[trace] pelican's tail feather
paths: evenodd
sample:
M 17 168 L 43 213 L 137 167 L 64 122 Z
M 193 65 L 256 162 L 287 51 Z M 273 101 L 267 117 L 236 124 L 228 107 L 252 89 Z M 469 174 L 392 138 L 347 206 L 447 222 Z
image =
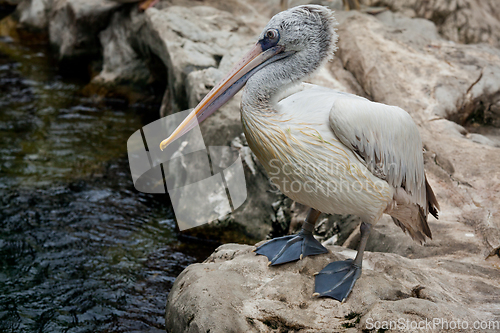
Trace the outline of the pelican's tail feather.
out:
M 395 196 L 396 204 L 387 214 L 390 214 L 395 224 L 401 228 L 404 232 L 408 232 L 412 238 L 422 244 L 426 241 L 426 237 L 432 239 L 432 234 L 427 221 L 428 213 L 432 214 L 437 220 L 438 216 L 438 211 L 440 208 L 435 195 L 425 176 L 426 198 L 426 207 L 423 207 L 416 203 L 410 201 L 406 195 L 406 192 L 399 189 Z
M 419 223 L 416 225 L 413 220 L 409 218 L 403 219 L 399 219 L 393 216 L 392 217 L 393 222 L 398 226 L 405 232 L 407 232 L 411 236 L 413 240 L 417 241 L 421 244 L 425 243 L 427 237 L 432 239 L 432 235 L 429 227 L 427 222 L 422 214 L 418 213 L 418 217 Z
M 437 220 L 438 218 L 438 212 L 440 209 L 439 203 L 438 203 L 435 195 L 431 187 L 428 182 L 426 176 L 425 178 L 426 191 L 427 205 L 427 209 Z
M 401 228 L 404 232 L 408 232 L 412 239 L 421 243 L 421 244 L 425 242 L 427 237 L 432 239 L 432 235 L 427 222 L 427 215 L 421 206 L 415 203 L 402 202 L 398 202 L 395 208 L 389 213 L 391 216 L 395 224 Z

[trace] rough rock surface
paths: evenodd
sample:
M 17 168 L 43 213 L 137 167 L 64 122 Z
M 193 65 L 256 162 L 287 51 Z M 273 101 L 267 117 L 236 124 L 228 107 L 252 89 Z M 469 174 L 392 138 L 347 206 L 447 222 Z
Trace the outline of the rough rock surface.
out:
M 58 52 L 59 60 L 66 60 L 77 59 L 83 56 L 88 57 L 95 57 L 100 55 L 100 46 L 98 37 L 98 33 L 107 27 L 111 14 L 119 8 L 123 4 L 107 0 L 22 0 L 17 7 L 14 16 L 19 23 L 19 28 L 34 31 L 44 32 L 48 31 L 50 42 Z
M 22 0 L 19 4 L 16 9 L 15 15 L 17 20 L 21 26 L 26 29 L 43 31 L 47 29 L 50 16 L 50 12 L 53 0 Z
M 471 329 L 475 321 L 493 321 L 500 325 L 500 307 L 498 303 L 500 296 L 500 272 L 498 268 L 466 257 L 453 261 L 447 257 L 437 257 L 425 259 L 409 259 L 393 254 L 366 252 L 362 275 L 347 301 L 343 303 L 330 299 L 313 297 L 314 287 L 314 273 L 321 270 L 329 262 L 353 257 L 356 252 L 340 247 L 329 247 L 331 253 L 306 258 L 298 262 L 275 267 L 267 267 L 267 258 L 254 255 L 252 246 L 229 244 L 220 247 L 203 263 L 191 265 L 179 275 L 169 295 L 166 313 L 167 332 L 322 332 L 357 331 L 368 329 L 377 321 L 399 321 L 408 322 L 432 321 L 436 318 L 452 322 L 467 322 Z
M 339 55 L 347 69 L 351 71 L 369 95 L 375 100 L 388 104 L 401 106 L 421 122 L 435 116 L 450 119 L 463 124 L 482 97 L 484 103 L 492 99 L 495 104 L 500 87 L 500 66 L 497 62 L 500 58 L 500 50 L 486 45 L 461 45 L 440 38 L 433 23 L 423 19 L 413 19 L 386 11 L 376 17 L 351 12 L 345 15 L 337 15 L 342 22 L 339 29 Z M 392 76 L 392 84 L 379 84 L 390 80 Z M 408 99 L 409 94 L 417 98 Z
M 439 31 L 444 37 L 453 41 L 464 43 L 488 43 L 495 46 L 500 46 L 500 8 L 497 0 L 432 0 L 428 1 L 414 0 L 361 0 L 360 2 L 368 5 L 385 6 L 394 11 L 400 12 L 408 17 L 418 17 L 427 19 L 433 21 L 437 26 Z
M 144 59 L 132 46 L 136 38 L 135 34 L 138 26 L 142 24 L 144 20 L 136 11 L 129 8 L 118 11 L 114 13 L 107 28 L 99 33 L 99 38 L 103 56 L 103 67 L 101 73 L 92 79 L 92 84 L 108 86 L 120 85 L 134 85 L 143 86 L 150 82 L 152 74 L 149 69 Z
M 55 46 L 58 51 L 59 59 L 63 60 L 85 56 L 90 56 L 99 55 L 100 47 L 98 38 L 98 33 L 108 25 L 111 14 L 121 5 L 113 1 L 91 0 L 53 0 L 51 11 L 51 17 L 49 21 L 49 35 L 51 44 Z
M 191 8 L 172 6 L 162 10 L 152 9 L 146 12 L 145 24 L 141 30 L 139 39 L 166 65 L 168 74 L 168 95 L 164 98 L 167 103 L 163 104 L 162 114 L 166 115 L 195 106 L 208 91 L 225 73 L 219 70 L 220 65 L 226 70 L 238 59 L 249 45 L 252 36 L 247 27 L 228 12 L 221 11 L 211 7 L 200 6 Z

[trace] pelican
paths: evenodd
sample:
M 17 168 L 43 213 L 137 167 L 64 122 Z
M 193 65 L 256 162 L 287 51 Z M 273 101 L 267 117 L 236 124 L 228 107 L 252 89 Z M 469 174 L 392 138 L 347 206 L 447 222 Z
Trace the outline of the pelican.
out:
M 301 259 L 305 256 L 329 252 L 311 235 L 320 213 L 354 214 L 362 219 L 360 227 L 361 239 L 355 259 L 332 262 L 315 275 L 315 296 L 330 297 L 342 302 L 346 299 L 361 273 L 363 253 L 372 227 L 384 213 L 390 215 L 395 223 L 415 240 L 421 243 L 432 236 L 427 221 L 428 212 L 437 218 L 438 204 L 424 172 L 422 144 L 418 129 L 409 114 L 400 108 L 377 103 L 355 95 L 300 82 L 331 58 L 336 49 L 337 35 L 335 30 L 336 22 L 332 12 L 323 6 L 307 5 L 292 8 L 277 14 L 269 22 L 253 47 L 195 108 L 169 137 L 160 143 L 161 150 L 194 127 L 214 112 L 245 86 L 241 104 L 241 119 L 248 144 L 266 170 L 272 182 L 288 197 L 311 208 L 299 234 L 272 239 L 259 247 L 254 252 L 268 257 L 270 266 Z

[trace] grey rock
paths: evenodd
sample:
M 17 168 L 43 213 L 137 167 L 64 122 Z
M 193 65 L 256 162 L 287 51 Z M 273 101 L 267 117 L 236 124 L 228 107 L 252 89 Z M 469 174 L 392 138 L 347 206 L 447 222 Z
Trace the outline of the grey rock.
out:
M 297 262 L 276 267 L 267 267 L 267 258 L 254 255 L 251 246 L 228 244 L 220 247 L 203 263 L 191 265 L 180 274 L 170 291 L 166 311 L 166 327 L 168 332 L 281 332 L 285 331 L 304 332 L 334 332 L 343 331 L 369 329 L 377 321 L 431 321 L 435 318 L 450 321 L 466 321 L 470 328 L 476 320 L 499 322 L 500 318 L 498 307 L 500 295 L 500 271 L 490 264 L 444 256 L 424 259 L 408 259 L 394 254 L 366 252 L 362 275 L 349 298 L 343 304 L 331 299 L 313 297 L 314 283 L 314 274 L 332 261 L 352 258 L 355 252 L 338 246 L 329 246 L 330 253 L 306 258 Z M 435 331 L 446 331 L 438 326 Z
M 129 3 L 136 3 L 142 1 L 140 0 L 109 0 L 111 1 L 124 4 Z
M 99 32 L 103 30 L 108 26 L 111 15 L 122 5 L 115 2 L 104 0 L 53 0 L 49 23 L 49 36 L 51 44 L 56 48 L 60 60 L 70 60 L 84 56 L 86 57 L 99 55 L 100 47 L 98 36 Z
M 221 11 L 211 7 L 198 7 L 190 8 L 174 6 L 158 10 L 153 8 L 145 12 L 145 25 L 140 31 L 140 41 L 166 64 L 168 72 L 168 105 L 164 106 L 163 114 L 165 115 L 195 106 L 202 93 L 209 91 L 204 86 L 223 76 L 217 73 L 215 79 L 212 75 L 214 71 L 207 73 L 199 73 L 191 78 L 191 83 L 187 82 L 188 75 L 192 72 L 210 68 L 219 69 L 219 65 L 223 63 L 223 58 L 228 56 L 230 50 L 235 50 L 239 52 L 236 56 L 242 55 L 243 50 L 249 45 L 251 35 L 245 25 L 228 12 Z M 229 55 L 232 59 L 236 55 Z M 190 91 L 185 91 L 187 86 Z
M 477 143 L 487 145 L 494 147 L 500 147 L 500 142 L 496 142 L 480 134 L 474 133 L 470 133 L 472 134 L 468 134 L 467 137 L 468 138 L 474 142 Z
M 150 71 L 143 56 L 139 54 L 134 49 L 132 45 L 136 43 L 135 38 L 138 28 L 143 21 L 142 16 L 138 14 L 136 10 L 122 10 L 114 13 L 107 28 L 99 33 L 99 39 L 102 47 L 103 63 L 102 71 L 97 76 L 92 79 L 93 84 L 108 86 L 123 85 L 127 85 L 143 87 L 152 80 Z
M 425 112 L 413 112 L 414 117 L 422 119 L 426 112 L 428 118 L 433 115 L 462 122 L 470 115 L 470 107 L 482 101 L 488 101 L 497 94 L 499 86 L 500 68 L 497 64 L 500 59 L 500 50 L 484 45 L 478 46 L 454 44 L 441 39 L 436 33 L 432 22 L 421 19 L 412 19 L 386 11 L 378 16 L 379 20 L 369 16 L 351 12 L 337 15 L 342 22 L 339 28 L 339 55 L 347 69 L 351 71 L 367 93 L 375 100 L 389 104 L 402 106 L 406 110 L 425 110 Z M 418 93 L 418 98 L 407 99 L 408 94 Z M 379 84 L 392 79 L 391 84 Z M 393 90 L 399 90 L 398 94 L 393 94 Z
M 43 31 L 47 29 L 51 10 L 54 0 L 22 0 L 18 5 L 16 9 L 15 16 L 20 24 L 23 28 L 32 30 L 37 31 Z
M 343 10 L 344 8 L 343 1 L 341 0 L 282 0 L 281 3 L 285 6 L 284 10 L 285 9 L 291 8 L 296 6 L 312 4 L 317 5 L 322 5 L 328 7 L 333 10 Z
M 399 12 L 409 17 L 418 17 L 427 19 L 432 21 L 436 24 L 439 31 L 443 37 L 456 42 L 467 43 L 488 43 L 494 46 L 500 46 L 500 9 L 496 0 L 462 0 L 458 1 L 438 0 L 427 1 L 415 0 L 364 0 L 359 1 L 370 6 L 385 6 L 394 11 Z

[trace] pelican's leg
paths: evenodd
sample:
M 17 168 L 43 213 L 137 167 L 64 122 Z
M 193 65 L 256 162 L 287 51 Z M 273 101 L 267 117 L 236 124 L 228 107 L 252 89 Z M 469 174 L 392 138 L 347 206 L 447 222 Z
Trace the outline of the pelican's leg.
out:
M 357 254 L 354 260 L 350 259 L 343 261 L 337 261 L 329 264 L 320 272 L 316 274 L 315 281 L 315 292 L 312 296 L 330 297 L 342 302 L 344 300 L 348 297 L 355 283 L 361 274 L 363 255 L 371 228 L 371 224 L 362 222 L 360 226 L 361 238 Z
M 321 213 L 318 211 L 311 208 L 306 219 L 303 224 L 301 230 L 298 234 L 276 238 L 271 240 L 255 249 L 256 254 L 264 255 L 268 257 L 269 261 L 268 265 L 275 265 L 282 264 L 301 259 L 305 256 L 327 253 L 329 251 L 316 240 L 312 234 L 317 219 Z

